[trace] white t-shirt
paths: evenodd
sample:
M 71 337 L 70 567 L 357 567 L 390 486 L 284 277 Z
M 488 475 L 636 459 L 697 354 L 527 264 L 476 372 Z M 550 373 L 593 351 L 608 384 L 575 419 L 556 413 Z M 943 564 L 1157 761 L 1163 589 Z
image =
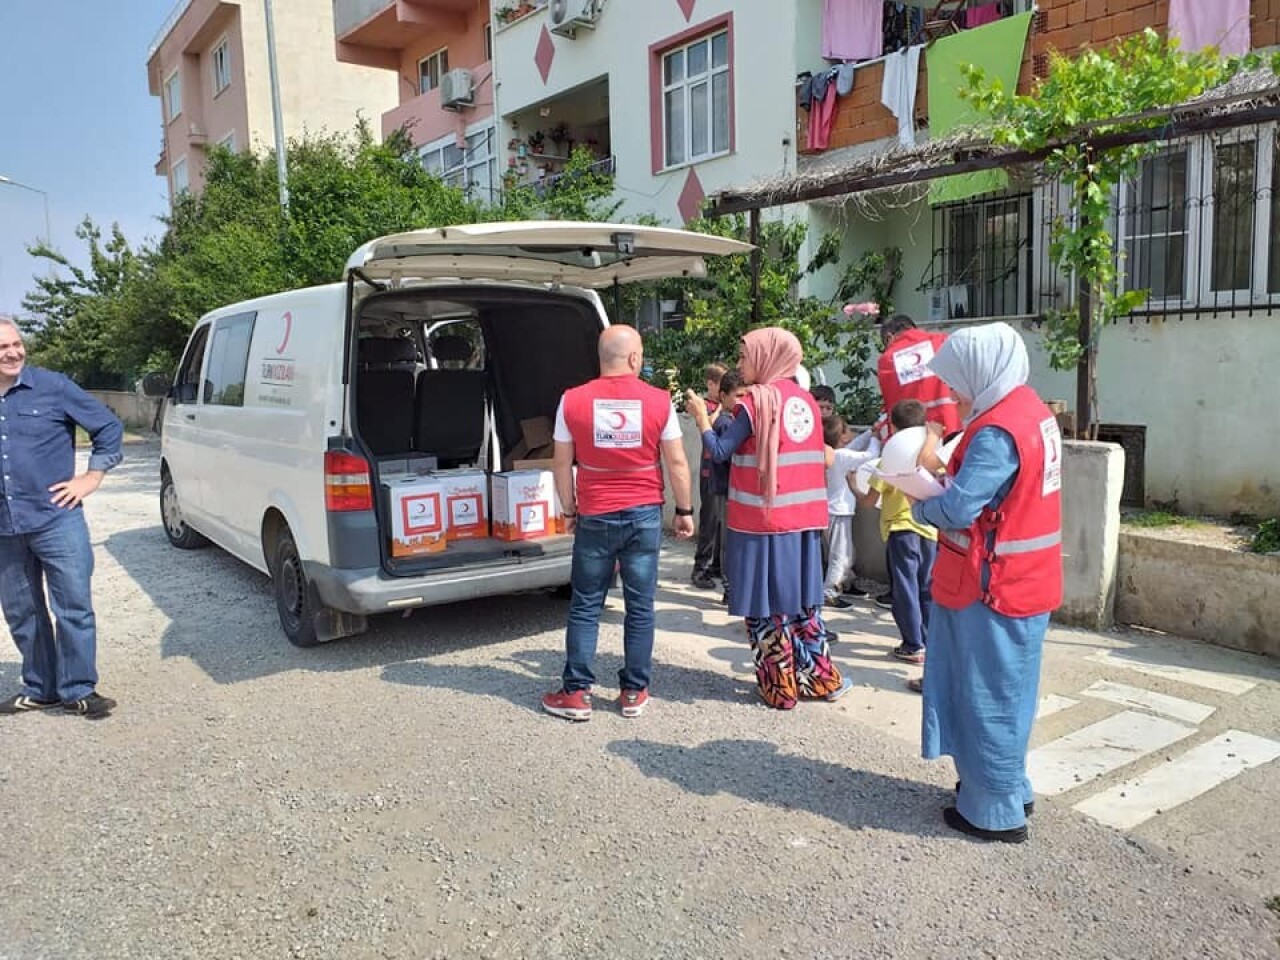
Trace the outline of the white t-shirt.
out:
M 553 439 L 557 442 L 567 443 L 573 442 L 573 438 L 567 426 L 565 418 L 563 396 L 557 409 L 553 434 Z M 660 438 L 663 441 L 682 439 L 682 432 L 675 408 L 671 406 L 669 416 Z
M 834 516 L 853 516 L 856 510 L 856 498 L 846 479 L 847 475 L 877 455 L 866 452 L 860 452 L 847 447 L 834 449 L 834 461 L 826 470 L 828 505 L 829 513 Z

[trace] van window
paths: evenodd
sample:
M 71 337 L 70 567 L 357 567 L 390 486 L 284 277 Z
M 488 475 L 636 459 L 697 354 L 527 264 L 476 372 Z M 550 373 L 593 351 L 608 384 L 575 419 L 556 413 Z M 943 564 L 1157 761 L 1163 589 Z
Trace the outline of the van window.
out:
M 177 404 L 195 402 L 198 395 L 198 387 L 208 339 L 209 325 L 204 325 L 195 331 L 190 341 L 178 371 L 172 390 L 172 401 Z
M 256 313 L 250 313 L 222 319 L 216 322 L 210 350 L 210 356 L 203 387 L 203 402 L 212 405 L 243 406 L 249 349 Z

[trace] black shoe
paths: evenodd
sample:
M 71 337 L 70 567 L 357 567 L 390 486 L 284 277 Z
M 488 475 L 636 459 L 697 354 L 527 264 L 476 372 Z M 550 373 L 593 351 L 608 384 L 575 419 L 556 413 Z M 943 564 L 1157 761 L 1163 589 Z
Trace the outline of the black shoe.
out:
M 105 717 L 117 706 L 116 701 L 93 692 L 85 697 L 73 702 L 64 702 L 62 706 L 65 712 L 93 719 Z
M 1035 810 L 1035 801 L 1031 801 L 1023 804 L 1024 816 L 1029 817 L 1033 815 Z M 961 781 L 957 781 L 955 785 L 955 790 L 958 794 L 961 788 Z
M 841 596 L 827 597 L 824 599 L 823 606 L 835 609 L 847 609 L 853 606 L 853 603 Z
M 0 715 L 14 715 L 31 712 L 37 712 L 51 709 L 59 705 L 58 700 L 45 701 L 20 694 L 0 702 Z
M 828 644 L 835 644 L 839 639 L 839 632 L 828 630 L 825 633 L 824 638 Z
M 891 610 L 893 605 L 893 599 L 891 593 L 885 593 L 874 598 L 875 605 L 881 608 Z
M 713 589 L 718 585 L 714 578 L 707 574 L 701 573 L 695 573 L 692 578 L 692 583 L 694 587 L 701 589 Z
M 867 598 L 868 592 L 860 588 L 855 585 L 851 585 L 842 590 L 842 596 L 858 599 Z
M 727 592 L 721 594 L 722 595 L 719 601 L 719 604 L 727 607 L 729 604 L 729 600 Z
M 943 812 L 944 821 L 951 828 L 965 834 L 982 840 L 1006 843 L 1021 843 L 1027 841 L 1028 831 L 1025 825 L 1009 830 L 987 830 L 976 826 L 963 817 L 955 807 L 946 807 Z

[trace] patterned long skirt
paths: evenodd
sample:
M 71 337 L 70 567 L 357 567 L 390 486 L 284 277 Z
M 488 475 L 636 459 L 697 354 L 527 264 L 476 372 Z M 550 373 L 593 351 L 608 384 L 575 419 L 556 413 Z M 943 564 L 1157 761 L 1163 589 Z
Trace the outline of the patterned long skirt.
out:
M 759 695 L 769 706 L 779 709 L 793 709 L 800 698 L 811 699 L 825 698 L 841 689 L 843 681 L 838 669 L 830 658 L 824 623 L 818 607 L 810 607 L 799 615 L 776 615 L 764 618 L 748 617 L 746 623 L 752 649 Z

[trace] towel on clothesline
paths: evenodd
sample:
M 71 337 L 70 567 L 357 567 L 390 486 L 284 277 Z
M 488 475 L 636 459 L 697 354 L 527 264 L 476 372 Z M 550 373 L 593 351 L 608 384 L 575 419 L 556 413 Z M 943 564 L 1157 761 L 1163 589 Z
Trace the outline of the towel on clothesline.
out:
M 1183 52 L 1194 53 L 1213 45 L 1225 56 L 1244 56 L 1251 49 L 1250 28 L 1250 0 L 1171 0 L 1169 16 L 1169 36 L 1179 39 Z
M 898 52 L 887 54 L 884 61 L 884 73 L 882 87 L 881 102 L 898 120 L 898 142 L 907 149 L 915 146 L 914 111 L 918 79 L 921 45 L 915 45 Z
M 882 0 L 824 0 L 823 35 L 822 39 L 823 57 L 832 60 L 849 60 L 870 59 L 880 56 L 882 51 L 882 35 L 883 7 Z

